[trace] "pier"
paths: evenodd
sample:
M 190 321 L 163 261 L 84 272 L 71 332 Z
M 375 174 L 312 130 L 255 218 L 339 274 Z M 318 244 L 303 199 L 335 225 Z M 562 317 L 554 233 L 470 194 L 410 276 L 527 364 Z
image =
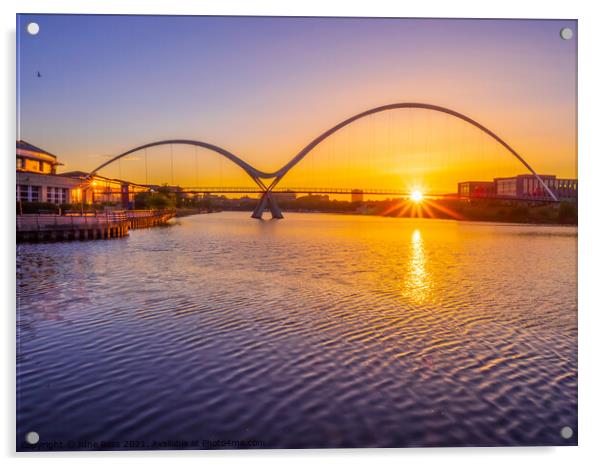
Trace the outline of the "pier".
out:
M 147 228 L 165 224 L 175 216 L 175 209 L 165 210 L 147 210 L 121 211 L 102 213 L 93 213 L 58 215 L 52 214 L 28 214 L 18 215 L 16 219 L 16 242 L 70 241 L 75 240 L 85 240 L 118 238 L 128 236 L 130 229 Z
M 144 228 L 148 228 L 166 224 L 171 218 L 175 217 L 176 213 L 175 209 L 166 209 L 162 210 L 136 210 L 124 211 L 129 221 L 129 228 L 133 229 Z

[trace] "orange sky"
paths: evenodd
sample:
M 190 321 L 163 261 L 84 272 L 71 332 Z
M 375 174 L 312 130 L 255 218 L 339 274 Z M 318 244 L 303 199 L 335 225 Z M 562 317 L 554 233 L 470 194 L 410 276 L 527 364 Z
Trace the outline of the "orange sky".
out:
M 470 116 L 496 132 L 530 162 L 538 172 L 576 178 L 576 42 L 559 39 L 560 27 L 578 28 L 575 21 L 495 20 L 418 20 L 262 18 L 50 16 L 28 15 L 22 21 L 36 20 L 41 26 L 45 40 L 19 33 L 19 137 L 59 155 L 65 170 L 91 170 L 111 156 L 137 145 L 161 139 L 186 138 L 203 140 L 226 148 L 265 172 L 277 170 L 315 136 L 347 117 L 372 107 L 397 102 L 424 102 L 448 107 Z M 527 172 L 507 152 L 466 124 L 447 116 L 421 110 L 398 110 L 356 122 L 322 144 L 287 175 L 280 186 L 311 186 L 358 188 L 400 188 L 418 185 L 431 192 L 455 191 L 456 182 Z M 136 154 L 100 173 L 139 182 L 191 185 L 252 185 L 252 181 L 230 162 L 201 149 L 173 147 L 173 171 L 169 146 Z

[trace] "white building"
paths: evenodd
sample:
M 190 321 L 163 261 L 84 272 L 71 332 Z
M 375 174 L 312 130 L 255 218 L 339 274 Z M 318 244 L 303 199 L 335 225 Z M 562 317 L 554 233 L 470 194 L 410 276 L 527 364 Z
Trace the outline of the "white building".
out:
M 56 174 L 56 167 L 60 164 L 56 156 L 20 139 L 16 144 L 16 200 L 24 202 L 46 202 L 58 204 L 79 202 L 81 193 L 77 186 L 81 184 L 80 180 L 63 176 Z

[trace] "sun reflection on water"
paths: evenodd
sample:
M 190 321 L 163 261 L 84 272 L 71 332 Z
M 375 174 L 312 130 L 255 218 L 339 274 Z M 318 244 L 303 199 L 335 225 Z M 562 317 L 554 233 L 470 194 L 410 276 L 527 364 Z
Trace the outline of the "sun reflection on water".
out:
M 431 280 L 426 267 L 427 258 L 425 253 L 422 235 L 419 229 L 415 229 L 412 234 L 410 248 L 410 252 L 407 277 L 404 286 L 404 295 L 409 298 L 418 303 L 423 303 L 427 298 L 430 292 L 431 286 Z

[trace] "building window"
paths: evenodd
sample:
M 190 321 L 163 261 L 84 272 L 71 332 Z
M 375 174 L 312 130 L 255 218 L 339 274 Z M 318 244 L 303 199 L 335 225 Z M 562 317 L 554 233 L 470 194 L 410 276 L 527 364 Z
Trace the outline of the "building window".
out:
M 17 200 L 24 202 L 40 202 L 41 187 L 39 186 L 17 185 Z
M 67 203 L 69 199 L 69 189 L 67 188 L 54 187 L 46 186 L 46 202 L 57 204 Z
M 517 179 L 509 179 L 507 180 L 499 180 L 497 187 L 497 194 L 501 196 L 509 196 L 516 197 L 517 193 Z
M 53 187 L 48 186 L 46 189 L 46 201 L 50 203 L 59 204 L 67 203 L 69 198 L 69 191 L 67 188 Z
M 39 202 L 40 200 L 40 186 L 30 186 L 30 201 L 33 202 Z
M 22 158 L 17 158 L 16 161 L 17 165 L 17 169 L 24 169 L 25 167 L 25 160 Z
M 29 187 L 26 185 L 17 185 L 17 200 L 20 201 L 27 202 L 29 199 Z
M 82 192 L 80 188 L 75 188 L 77 189 L 73 189 L 70 194 L 71 198 L 71 200 L 70 201 L 74 203 L 83 201 L 82 200 L 81 197 Z M 67 194 L 67 199 L 69 199 L 69 194 Z

